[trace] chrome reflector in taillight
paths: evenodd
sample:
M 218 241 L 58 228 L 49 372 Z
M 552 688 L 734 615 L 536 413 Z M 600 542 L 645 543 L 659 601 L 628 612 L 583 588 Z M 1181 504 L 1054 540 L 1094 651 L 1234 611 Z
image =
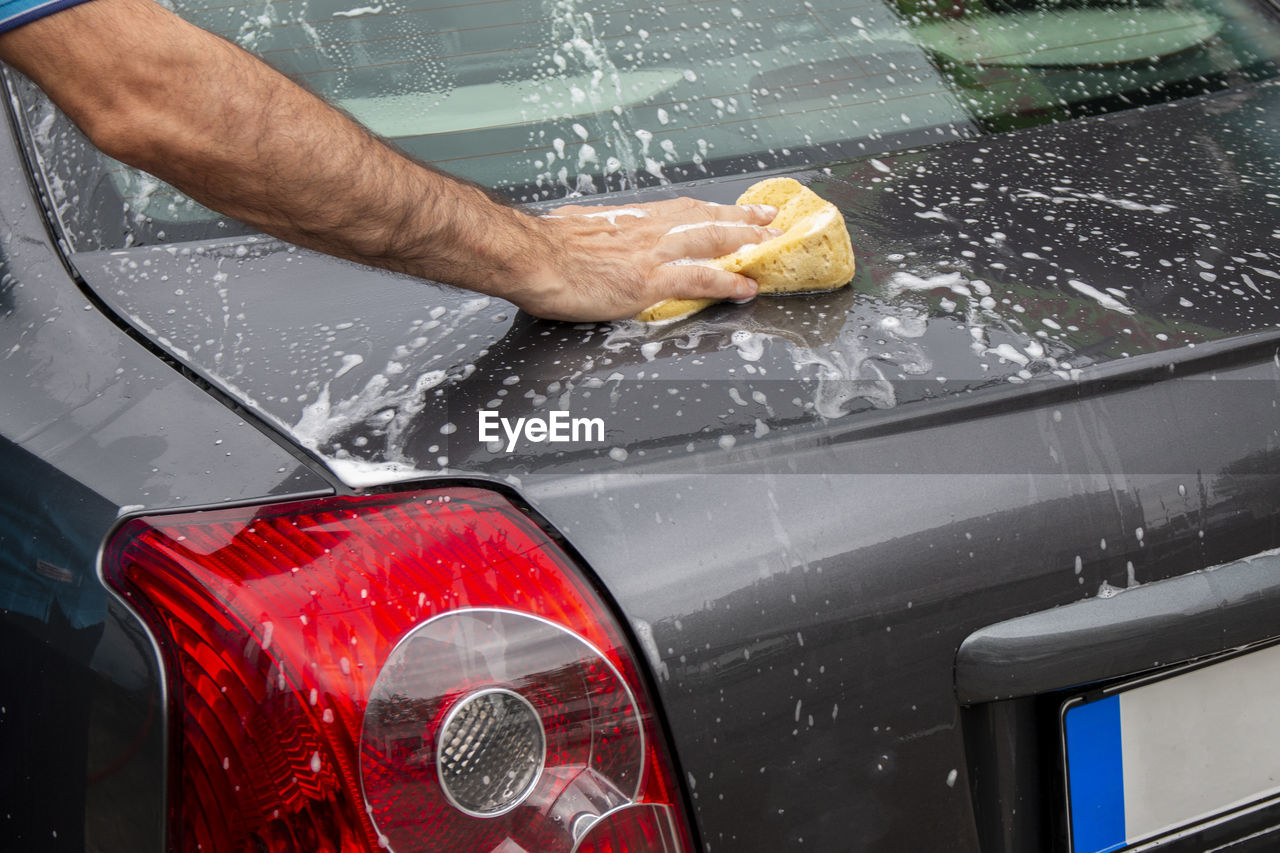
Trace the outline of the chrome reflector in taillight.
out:
M 532 520 L 497 493 L 457 487 L 427 492 L 335 498 L 294 504 L 135 519 L 115 535 L 104 559 L 105 574 L 149 622 L 166 655 L 174 749 L 173 846 L 180 850 L 359 851 L 476 851 L 480 853 L 685 853 L 692 850 L 671 767 L 640 674 L 610 611 L 564 553 Z
M 435 766 L 441 792 L 454 807 L 472 817 L 489 818 L 503 815 L 523 803 L 535 788 L 547 761 L 545 732 L 539 711 L 517 691 L 493 687 L 476 690 L 457 701 L 438 730 L 423 729 L 419 734 L 419 743 L 435 738 Z M 388 730 L 399 727 L 399 695 L 373 699 L 365 717 L 365 734 L 375 742 L 363 741 L 363 752 L 385 760 L 387 753 L 404 748 L 399 744 L 383 740 Z M 423 764 L 420 754 L 412 754 L 410 764 Z M 366 796 L 372 808 L 378 810 L 366 786 Z
M 398 853 L 442 849 L 424 841 L 421 826 L 452 822 L 485 839 L 476 849 L 494 849 L 506 839 L 529 851 L 567 852 L 599 817 L 636 801 L 643 771 L 644 735 L 639 710 L 623 678 L 603 654 L 579 636 L 539 617 L 507 610 L 468 608 L 444 614 L 418 626 L 397 646 L 382 669 L 367 706 L 361 743 L 361 768 L 365 794 L 374 822 Z

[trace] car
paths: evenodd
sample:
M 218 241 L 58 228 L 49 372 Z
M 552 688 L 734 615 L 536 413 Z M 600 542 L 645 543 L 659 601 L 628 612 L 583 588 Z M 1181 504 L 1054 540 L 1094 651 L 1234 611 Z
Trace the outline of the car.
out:
M 1280 547 L 1280 17 L 1262 0 L 972 4 L 913 0 L 880 4 L 704 2 L 638 7 L 611 0 L 338 3 L 281 1 L 221 6 L 177 2 L 182 15 L 251 49 L 415 155 L 545 214 L 567 201 L 623 206 L 682 194 L 729 204 L 762 177 L 794 177 L 843 212 L 858 259 L 853 283 L 831 292 L 719 304 L 672 324 L 537 321 L 501 301 L 301 251 L 202 208 L 172 189 L 97 152 L 28 80 L 6 68 L 9 133 L 0 144 L 0 446 L 4 499 L 0 506 L 0 846 L 9 851 L 482 851 L 486 853 L 892 851 L 1270 850 L 1280 836 L 1277 626 Z

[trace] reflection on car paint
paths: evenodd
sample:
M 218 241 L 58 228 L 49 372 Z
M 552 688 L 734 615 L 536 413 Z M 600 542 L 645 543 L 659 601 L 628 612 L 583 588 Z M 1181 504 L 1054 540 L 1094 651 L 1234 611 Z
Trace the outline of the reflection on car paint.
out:
M 815 296 L 762 297 L 745 306 L 722 305 L 682 322 L 651 329 L 630 324 L 561 326 L 530 321 L 503 304 L 381 276 L 373 287 L 357 269 L 330 290 L 317 290 L 308 271 L 317 260 L 274 243 L 204 245 L 190 252 L 158 247 L 126 256 L 81 256 L 88 276 L 123 282 L 101 288 L 127 317 L 180 352 L 196 370 L 261 407 L 354 485 L 436 471 L 486 470 L 517 478 L 544 465 L 606 466 L 644 454 L 678 455 L 701 449 L 743 449 L 801 424 L 843 420 L 1006 385 L 1078 382 L 1097 366 L 1274 326 L 1275 300 L 1263 285 L 1280 277 L 1273 227 L 1243 211 L 1278 206 L 1267 184 L 1280 152 L 1251 128 L 1280 101 L 1280 89 L 1269 84 L 1220 97 L 1235 107 L 1228 119 L 1168 107 L 1068 128 L 1045 128 L 976 143 L 953 144 L 845 163 L 799 176 L 842 209 L 854 238 L 859 269 L 851 287 Z M 573 450 L 546 444 L 497 455 L 476 438 L 476 410 L 498 404 L 512 418 L 561 409 L 609 423 L 607 441 Z M 299 287 L 341 322 L 294 326 L 290 314 L 241 280 L 270 270 L 279 287 Z M 239 316 L 274 317 L 272 340 Z M 706 382 L 737 389 L 745 405 L 702 387 Z M 245 369 L 258 358 L 269 358 L 267 368 Z M 1161 164 L 1179 161 L 1177 180 Z M 756 389 L 768 394 L 768 405 L 755 403 Z M 714 198 L 735 196 L 730 182 Z

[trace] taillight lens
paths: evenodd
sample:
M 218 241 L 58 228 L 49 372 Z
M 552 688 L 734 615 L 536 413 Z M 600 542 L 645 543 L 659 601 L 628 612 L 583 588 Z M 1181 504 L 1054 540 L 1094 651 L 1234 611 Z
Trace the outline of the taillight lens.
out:
M 690 851 L 692 847 L 666 752 L 634 660 L 609 610 L 559 547 L 529 518 L 498 493 L 455 487 L 427 492 L 337 498 L 261 508 L 242 508 L 132 520 L 112 540 L 103 563 L 108 581 L 132 601 L 153 630 L 166 656 L 174 735 L 174 842 L 177 849 L 216 851 L 466 851 L 513 853 Z

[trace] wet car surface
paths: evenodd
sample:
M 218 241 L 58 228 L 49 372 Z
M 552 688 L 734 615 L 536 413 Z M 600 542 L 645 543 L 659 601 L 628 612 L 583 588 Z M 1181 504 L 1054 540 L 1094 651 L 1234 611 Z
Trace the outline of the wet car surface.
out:
M 1280 86 L 1262 82 L 1101 116 L 847 156 L 611 194 L 612 204 L 685 194 L 728 203 L 763 173 L 795 176 L 841 208 L 853 236 L 859 271 L 849 289 L 717 307 L 669 326 L 552 324 L 520 315 L 503 303 L 330 261 L 255 235 L 68 249 L 63 255 L 84 289 L 74 288 L 33 202 L 8 192 L 7 437 L 11 504 L 29 506 L 37 542 L 74 520 L 68 566 L 88 566 L 119 518 L 168 510 L 463 483 L 497 490 L 535 514 L 606 592 L 651 686 L 700 850 L 1070 850 L 1061 718 L 1066 701 L 1136 676 L 1272 642 L 1280 484 L 1280 322 L 1275 283 L 1280 277 Z M 90 573 L 81 574 L 105 615 L 101 652 L 60 676 L 94 697 L 85 820 L 100 849 L 162 849 L 166 818 L 163 671 L 137 618 Z M 479 411 L 535 420 L 559 411 L 604 423 L 602 439 L 555 443 L 480 436 Z M 1171 850 L 1251 839 L 1264 849 L 1279 818 L 1263 793 L 1227 821 L 1208 821 L 1191 835 L 1162 834 Z M 1245 592 L 1160 598 L 1191 583 L 1247 577 Z M 5 150 L 7 182 L 25 184 L 16 150 Z

